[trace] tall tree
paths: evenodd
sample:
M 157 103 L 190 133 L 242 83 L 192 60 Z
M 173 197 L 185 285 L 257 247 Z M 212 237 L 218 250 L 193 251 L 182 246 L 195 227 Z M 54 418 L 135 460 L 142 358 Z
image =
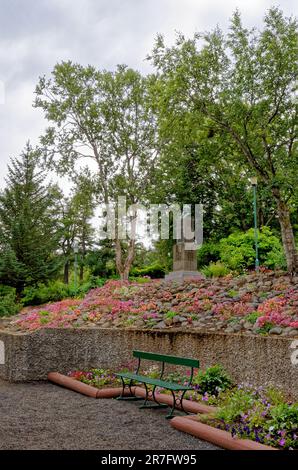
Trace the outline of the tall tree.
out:
M 227 162 L 227 167 L 233 171 L 234 165 L 241 163 L 244 172 L 258 177 L 264 188 L 270 191 L 276 206 L 288 268 L 290 272 L 298 271 L 298 259 L 291 220 L 291 202 L 295 196 L 298 171 L 297 146 L 297 101 L 294 94 L 297 89 L 297 21 L 293 18 L 285 18 L 279 8 L 271 8 L 266 14 L 262 31 L 248 30 L 243 27 L 238 11 L 233 15 L 229 34 L 225 36 L 219 28 L 208 34 L 196 34 L 193 39 L 187 40 L 180 35 L 175 46 L 170 48 L 165 47 L 163 38 L 159 35 L 151 57 L 158 71 L 159 76 L 158 87 L 161 130 L 171 129 L 175 132 L 181 118 L 187 109 L 194 125 L 193 131 L 195 143 L 200 143 L 198 135 L 203 127 L 209 127 L 210 137 L 222 143 L 221 152 L 216 155 L 220 163 Z
M 128 205 L 146 202 L 148 189 L 152 182 L 157 155 L 157 138 L 155 114 L 150 104 L 151 95 L 149 89 L 154 77 L 144 77 L 139 73 L 124 66 L 118 66 L 116 72 L 98 71 L 92 67 L 85 67 L 69 62 L 55 65 L 51 79 L 41 78 L 36 89 L 35 106 L 43 109 L 51 125 L 42 139 L 42 143 L 48 164 L 52 164 L 60 173 L 72 173 L 78 160 L 89 158 L 95 162 L 96 170 L 96 186 L 104 203 L 112 203 L 117 201 L 118 196 L 126 196 Z M 129 270 L 134 258 L 136 240 L 132 236 L 127 243 L 121 243 L 117 230 L 115 240 L 117 269 L 123 279 L 128 277 Z M 136 218 L 135 212 L 131 220 L 133 225 Z M 122 253 L 125 246 L 127 253 Z
M 25 286 L 33 285 L 41 281 L 46 281 L 56 273 L 58 268 L 57 259 L 54 255 L 57 248 L 57 221 L 53 210 L 54 206 L 53 187 L 45 185 L 46 174 L 38 169 L 39 152 L 33 149 L 28 142 L 19 159 L 12 159 L 8 167 L 7 186 L 0 194 L 0 282 L 15 287 L 19 295 Z
M 71 261 L 73 259 L 74 247 L 75 239 L 78 231 L 77 220 L 71 198 L 65 197 L 61 191 L 59 191 L 60 195 L 56 201 L 56 208 L 58 216 L 59 224 L 59 244 L 60 252 L 62 256 L 63 268 L 63 279 L 65 284 L 69 284 L 69 277 L 70 273 Z
M 76 237 L 78 244 L 80 255 L 79 265 L 80 269 L 79 275 L 80 281 L 83 281 L 85 264 L 87 252 L 91 249 L 94 243 L 94 234 L 95 230 L 91 222 L 93 217 L 94 217 L 95 201 L 92 184 L 90 184 L 90 180 L 88 177 L 89 172 L 87 170 L 87 174 L 83 175 L 78 175 L 74 180 L 75 184 L 73 188 L 72 199 L 71 201 L 76 222 L 77 227 L 76 232 Z
M 77 242 L 79 251 L 80 281 L 83 281 L 85 260 L 88 250 L 92 249 L 94 229 L 91 222 L 94 212 L 94 197 L 88 180 L 82 175 L 78 175 L 73 178 L 74 184 L 72 188 L 71 193 L 68 197 L 64 196 L 60 189 L 56 196 L 56 211 L 59 223 L 59 245 L 64 267 L 63 279 L 65 284 L 69 284 L 70 269 L 74 254 L 74 246 Z

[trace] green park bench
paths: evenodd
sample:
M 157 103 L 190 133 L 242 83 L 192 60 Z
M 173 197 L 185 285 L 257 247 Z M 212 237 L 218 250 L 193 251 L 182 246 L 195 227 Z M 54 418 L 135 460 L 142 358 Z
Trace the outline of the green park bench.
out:
M 115 375 L 121 378 L 122 384 L 122 392 L 118 399 L 121 400 L 133 400 L 144 399 L 135 396 L 125 397 L 125 390 L 127 386 L 133 396 L 132 387 L 138 384 L 144 384 L 146 392 L 145 400 L 143 404 L 140 408 L 156 408 L 167 407 L 167 404 L 158 403 L 155 392 L 157 387 L 170 390 L 174 401 L 172 407 L 166 418 L 171 419 L 177 406 L 180 406 L 182 411 L 186 412 L 183 407 L 183 399 L 186 392 L 193 389 L 192 383 L 194 368 L 199 368 L 199 361 L 195 359 L 174 356 L 141 351 L 133 350 L 133 356 L 138 359 L 138 364 L 135 373 L 125 372 L 116 373 Z M 165 364 L 169 364 L 188 367 L 190 368 L 190 376 L 187 384 L 183 385 L 173 381 L 163 380 L 163 377 L 165 369 Z M 160 374 L 158 378 L 154 378 L 139 374 L 142 359 L 161 363 Z M 148 404 L 150 397 L 155 403 Z M 151 386 L 152 390 L 147 387 Z

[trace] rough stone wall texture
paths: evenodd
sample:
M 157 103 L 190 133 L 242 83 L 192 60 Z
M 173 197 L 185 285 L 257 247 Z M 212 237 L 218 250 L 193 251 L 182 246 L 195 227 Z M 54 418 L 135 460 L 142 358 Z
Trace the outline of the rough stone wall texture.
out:
M 4 342 L 5 352 L 5 363 L 0 365 L 0 378 L 14 382 L 22 381 L 45 380 L 48 372 L 53 371 L 66 372 L 75 368 L 100 367 L 118 369 L 120 365 L 132 359 L 132 350 L 137 349 L 189 357 L 198 358 L 202 368 L 219 363 L 229 372 L 235 381 L 240 382 L 247 381 L 257 386 L 271 384 L 279 387 L 294 397 L 298 399 L 298 365 L 291 359 L 298 345 L 293 339 L 251 336 L 238 334 L 188 332 L 172 330 L 168 331 L 146 331 L 142 330 L 85 328 L 75 330 L 67 329 L 45 329 L 29 334 L 19 334 L 0 331 L 0 341 Z

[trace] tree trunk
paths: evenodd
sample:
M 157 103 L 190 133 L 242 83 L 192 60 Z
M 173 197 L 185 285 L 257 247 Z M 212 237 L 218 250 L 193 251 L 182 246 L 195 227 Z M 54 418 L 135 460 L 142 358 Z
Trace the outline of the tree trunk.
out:
M 64 266 L 64 283 L 68 285 L 69 283 L 69 261 L 66 261 L 66 262 Z
M 131 231 L 126 258 L 123 262 L 123 255 L 122 251 L 121 242 L 117 237 L 116 239 L 116 266 L 120 276 L 121 280 L 128 280 L 131 267 L 134 260 L 135 254 L 136 230 L 137 216 L 137 212 L 134 211 L 133 215 L 130 216 L 131 226 Z
M 120 279 L 123 281 L 127 281 L 129 278 L 129 271 L 128 273 L 125 269 L 121 274 L 120 272 Z
M 292 226 L 290 218 L 290 213 L 287 204 L 283 201 L 278 188 L 273 188 L 272 191 L 277 204 L 277 211 L 281 228 L 282 241 L 285 253 L 287 265 L 288 272 L 291 274 L 298 272 L 298 255 L 295 243 L 294 235 Z
M 116 267 L 122 281 L 123 264 L 122 261 L 122 254 L 121 241 L 118 239 L 116 239 L 115 244 L 116 263 Z
M 123 266 L 123 263 L 120 270 L 118 267 L 118 269 L 120 275 L 120 279 L 125 281 L 129 279 L 129 273 L 133 262 L 134 256 L 134 247 L 135 243 L 133 240 L 132 244 L 129 245 L 127 257 Z
M 134 260 L 135 252 L 135 240 L 133 239 L 131 239 L 129 244 L 127 256 L 124 265 L 124 270 L 123 272 L 124 280 L 128 280 L 131 267 Z
M 20 282 L 22 283 L 17 283 L 16 288 L 15 286 L 16 290 L 16 302 L 21 302 L 21 298 L 25 287 L 24 283 Z
M 82 230 L 81 249 L 81 258 L 80 271 L 79 276 L 80 282 L 83 282 L 84 272 L 84 266 L 86 255 L 86 250 L 87 252 L 86 245 L 86 230 L 85 230 L 87 222 L 85 218 L 84 218 L 82 223 L 83 227 Z
M 133 262 L 135 254 L 135 240 L 131 239 L 129 243 L 127 255 L 124 264 L 122 260 L 123 256 L 120 240 L 116 240 L 116 266 L 121 280 L 128 280 L 129 276 L 129 273 Z
M 84 266 L 86 254 L 85 242 L 83 242 L 82 245 L 82 250 L 80 262 L 79 279 L 82 284 L 84 277 Z
M 84 274 L 84 267 L 82 263 L 80 266 L 79 276 L 79 280 L 81 284 L 83 282 Z

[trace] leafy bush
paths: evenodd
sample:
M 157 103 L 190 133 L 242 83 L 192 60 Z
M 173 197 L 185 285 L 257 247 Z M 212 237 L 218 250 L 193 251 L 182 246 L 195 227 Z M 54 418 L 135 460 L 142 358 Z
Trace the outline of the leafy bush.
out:
M 26 287 L 23 294 L 22 301 L 24 305 L 38 305 L 49 302 L 58 301 L 63 299 L 69 296 L 69 287 L 61 281 L 53 281 L 48 284 L 40 284 L 35 287 Z
M 92 275 L 98 277 L 105 277 L 105 278 L 113 276 L 116 272 L 115 260 L 115 255 L 113 246 L 111 240 L 101 240 L 99 243 L 99 249 L 93 250 L 88 253 L 85 259 L 85 266 L 89 266 L 88 267 Z
M 291 431 L 298 430 L 298 403 L 296 403 L 289 405 L 286 403 L 280 403 L 273 407 L 270 413 L 271 418 L 268 424 L 269 427 L 274 428 L 270 430 L 277 431 L 281 429 L 285 429 Z M 298 449 L 298 441 L 296 446 Z
M 145 284 L 151 281 L 151 278 L 149 276 L 139 277 L 129 276 L 129 280 L 133 282 L 137 282 L 139 284 Z
M 148 276 L 155 279 L 159 278 L 163 278 L 165 274 L 165 268 L 161 265 L 157 263 L 146 266 L 142 268 L 132 268 L 130 272 L 131 276 L 137 277 L 141 277 Z
M 230 271 L 225 265 L 220 262 L 215 262 L 217 263 L 210 263 L 209 266 L 206 266 L 201 269 L 201 272 L 207 277 L 222 277 L 227 275 Z
M 217 396 L 220 392 L 224 391 L 232 386 L 232 380 L 226 372 L 221 365 L 214 365 L 214 366 L 207 368 L 204 372 L 200 370 L 194 378 L 193 383 L 199 386 L 200 393 L 204 394 L 213 395 Z
M 84 282 L 86 283 L 80 284 L 76 289 L 74 284 L 70 284 L 69 287 L 69 296 L 72 297 L 84 297 L 86 293 L 88 293 L 91 289 L 99 287 L 101 287 L 105 284 L 106 280 L 106 278 L 91 276 L 88 281 Z
M 8 286 L 0 285 L 0 317 L 1 317 L 11 316 L 17 314 L 20 310 L 22 306 L 21 304 L 17 303 L 16 298 L 16 290 L 13 288 Z
M 241 270 L 247 268 L 253 268 L 255 264 L 255 240 L 254 229 L 250 229 L 245 232 L 237 232 L 232 234 L 228 237 L 221 240 L 219 245 L 220 247 L 220 260 L 229 268 L 233 270 Z M 286 265 L 282 246 L 280 240 L 274 235 L 268 227 L 262 227 L 258 234 L 259 260 L 261 265 L 271 268 L 284 268 Z
M 220 408 L 216 413 L 216 417 L 221 420 L 228 424 L 232 424 L 243 416 L 247 414 L 249 410 L 254 406 L 255 398 L 251 390 L 246 390 L 245 388 L 241 388 L 232 391 L 231 393 L 226 396 L 225 400 Z
M 93 288 L 103 286 L 106 280 L 102 278 L 91 277 L 88 282 L 80 285 L 76 288 L 74 284 L 67 285 L 60 281 L 53 281 L 46 284 L 40 284 L 35 287 L 29 287 L 25 288 L 22 299 L 22 303 L 26 306 L 41 305 L 50 302 L 55 302 L 70 297 L 83 297 L 87 292 Z
M 6 285 L 0 284 L 0 297 L 4 297 L 8 295 L 14 294 L 15 296 L 16 292 L 15 288 Z
M 217 243 L 207 242 L 209 243 L 204 243 L 197 253 L 197 258 L 198 268 L 200 268 L 210 264 L 210 263 L 214 263 L 220 260 L 220 251 L 219 244 Z

